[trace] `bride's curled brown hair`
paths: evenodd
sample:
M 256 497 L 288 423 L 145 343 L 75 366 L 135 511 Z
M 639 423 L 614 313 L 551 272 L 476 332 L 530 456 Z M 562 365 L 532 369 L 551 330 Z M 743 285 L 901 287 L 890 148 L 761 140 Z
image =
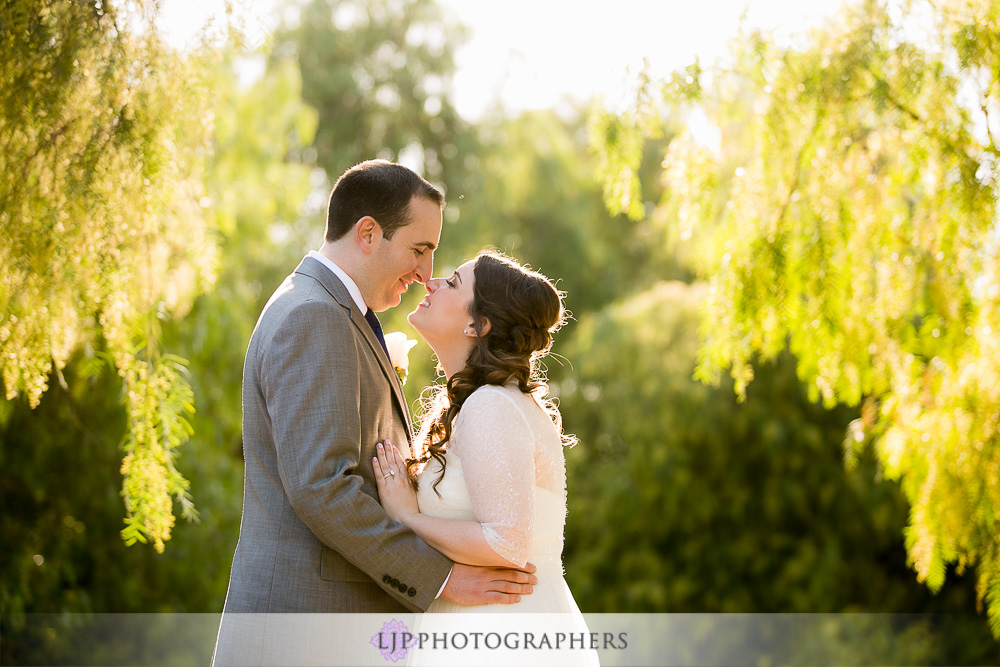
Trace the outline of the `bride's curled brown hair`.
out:
M 541 407 L 547 411 L 561 433 L 561 419 L 554 405 L 546 396 L 548 390 L 539 360 L 551 350 L 553 334 L 564 324 L 568 314 L 563 305 L 564 294 L 546 277 L 521 265 L 498 251 L 485 250 L 476 255 L 474 268 L 473 297 L 469 307 L 477 338 L 463 369 L 453 374 L 446 384 L 432 390 L 417 445 L 421 455 L 407 462 L 409 474 L 414 479 L 422 466 L 433 457 L 440 462 L 443 470 L 434 483 L 435 488 L 442 477 L 445 464 L 444 451 L 451 436 L 455 419 L 465 401 L 475 390 L 484 385 L 505 386 L 513 381 L 523 393 L 532 395 Z M 577 441 L 574 437 L 562 434 L 563 444 L 572 445 Z

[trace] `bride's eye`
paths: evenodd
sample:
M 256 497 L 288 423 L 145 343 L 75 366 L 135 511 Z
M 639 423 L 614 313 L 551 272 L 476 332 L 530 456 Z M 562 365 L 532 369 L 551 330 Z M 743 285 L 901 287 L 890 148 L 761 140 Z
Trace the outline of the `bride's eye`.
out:
M 453 288 L 455 287 L 455 283 L 453 278 L 451 278 L 446 280 L 446 284 L 450 287 Z

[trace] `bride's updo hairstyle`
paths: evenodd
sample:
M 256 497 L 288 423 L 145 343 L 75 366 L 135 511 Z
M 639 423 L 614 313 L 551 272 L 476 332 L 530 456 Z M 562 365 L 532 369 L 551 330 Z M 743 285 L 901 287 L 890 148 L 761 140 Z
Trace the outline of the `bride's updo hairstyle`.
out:
M 427 408 L 417 443 L 423 454 L 406 462 L 410 477 L 415 480 L 420 469 L 433 457 L 441 463 L 442 471 L 433 484 L 435 490 L 443 475 L 446 464 L 444 452 L 451 436 L 454 422 L 466 399 L 478 388 L 485 385 L 505 386 L 513 381 L 523 393 L 532 395 L 541 407 L 547 411 L 561 433 L 561 420 L 558 412 L 546 396 L 548 390 L 539 360 L 549 353 L 552 343 L 552 335 L 564 324 L 567 314 L 562 301 L 563 295 L 546 276 L 522 266 L 512 259 L 496 251 L 484 250 L 477 255 L 473 271 L 473 298 L 468 309 L 477 335 L 477 342 L 466 361 L 465 367 L 452 375 L 446 384 L 433 389 L 425 404 Z M 563 444 L 572 445 L 577 441 L 574 437 L 562 434 Z

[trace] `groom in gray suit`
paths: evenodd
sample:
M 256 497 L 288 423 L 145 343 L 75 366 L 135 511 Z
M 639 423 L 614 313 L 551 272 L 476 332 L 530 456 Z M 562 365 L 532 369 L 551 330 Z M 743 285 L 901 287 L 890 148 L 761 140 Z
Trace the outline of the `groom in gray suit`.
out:
M 463 604 L 515 602 L 537 582 L 528 572 L 454 564 L 405 527 L 391 520 L 379 504 L 372 463 L 377 442 L 409 443 L 412 431 L 406 401 L 387 353 L 376 313 L 397 305 L 409 285 L 429 280 L 440 235 L 443 197 L 435 187 L 404 166 L 374 159 L 351 168 L 338 179 L 330 196 L 325 243 L 319 252 L 311 252 L 273 294 L 261 314 L 250 341 L 245 360 L 243 390 L 245 478 L 243 516 L 215 656 L 218 664 L 257 663 L 269 660 L 264 625 L 226 622 L 231 615 L 265 615 L 285 612 L 354 613 L 423 611 L 438 596 Z

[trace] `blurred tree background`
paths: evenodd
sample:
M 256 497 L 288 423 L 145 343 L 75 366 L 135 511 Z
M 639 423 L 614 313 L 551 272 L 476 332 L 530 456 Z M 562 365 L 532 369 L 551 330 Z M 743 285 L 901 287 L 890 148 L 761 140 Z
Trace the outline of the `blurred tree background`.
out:
M 84 73 L 74 49 L 111 48 L 128 29 L 112 30 L 83 5 L 6 0 L 1 6 L 4 173 L 19 172 L 37 149 L 48 167 L 2 191 L 0 292 L 5 400 L 0 401 L 0 490 L 3 500 L 0 605 L 5 629 L 38 612 L 220 612 L 243 504 L 240 387 L 245 346 L 264 301 L 307 251 L 320 246 L 329 183 L 350 165 L 373 156 L 407 160 L 444 189 L 449 202 L 436 274 L 447 271 L 489 244 L 558 279 L 575 317 L 558 336 L 548 372 L 568 429 L 582 441 L 567 453 L 570 504 L 565 555 L 567 578 L 584 612 L 941 612 L 906 650 L 889 646 L 881 661 L 979 664 L 1000 658 L 983 616 L 971 559 L 930 591 L 909 566 L 905 533 L 914 499 L 876 448 L 855 447 L 878 436 L 868 397 L 882 400 L 874 385 L 856 381 L 857 401 L 825 393 L 801 367 L 837 350 L 833 333 L 795 346 L 795 319 L 770 332 L 767 347 L 752 346 L 761 315 L 745 303 L 768 303 L 731 277 L 773 249 L 746 220 L 727 221 L 722 211 L 756 211 L 729 188 L 738 167 L 765 180 L 752 191 L 790 198 L 775 172 L 787 162 L 778 147 L 753 142 L 761 134 L 803 151 L 796 137 L 782 138 L 780 127 L 823 117 L 824 131 L 857 144 L 877 128 L 905 122 L 878 116 L 890 102 L 859 111 L 848 106 L 879 80 L 835 84 L 847 67 L 835 53 L 779 52 L 760 34 L 735 38 L 736 72 L 711 78 L 697 64 L 668 83 L 648 82 L 632 111 L 618 115 L 596 108 L 509 114 L 498 108 L 476 123 L 459 117 L 450 101 L 455 52 L 465 32 L 431 0 L 306 0 L 284 14 L 267 55 L 244 53 L 236 39 L 185 55 L 152 41 L 126 59 L 93 56 L 109 74 Z M 192 433 L 165 466 L 182 476 L 200 518 L 172 526 L 164 552 L 122 541 L 122 446 L 135 430 L 119 349 L 103 318 L 117 301 L 127 302 L 138 326 L 127 352 L 144 363 L 177 358 L 177 383 L 192 390 L 194 413 L 176 410 Z M 158 104 L 128 121 L 114 147 L 159 137 L 115 162 L 93 154 L 89 180 L 64 167 L 58 130 L 88 106 L 99 108 L 93 132 L 109 132 L 129 103 L 110 95 L 124 71 L 167 71 L 181 65 L 197 69 L 198 105 L 182 106 L 172 79 L 160 80 Z M 148 285 L 124 277 L 103 288 L 87 238 L 110 249 L 102 267 L 123 265 L 135 245 L 101 226 L 111 205 L 125 222 L 176 240 Z M 942 233 L 935 269 L 952 293 L 977 269 L 981 291 L 996 287 L 996 277 L 963 250 L 963 226 L 958 222 Z M 952 184 L 937 199 L 994 217 L 995 186 L 958 163 L 935 171 Z M 899 139 L 870 160 L 912 175 L 899 195 L 920 217 L 925 152 Z M 971 126 L 943 88 L 918 106 L 907 96 L 897 102 L 917 115 L 941 107 L 937 135 L 959 144 Z M 722 128 L 714 163 L 691 141 L 683 113 L 698 107 Z M 836 275 L 867 260 L 803 244 L 798 265 Z M 892 75 L 932 84 L 926 56 L 913 45 L 891 57 Z M 996 472 L 980 457 L 983 531 L 996 539 Z M 736 393 L 694 380 L 695 369 L 730 368 L 755 381 Z M 411 352 L 410 399 L 436 378 L 429 349 L 422 343 Z M 63 34 L 52 63 L 37 67 L 13 39 L 46 39 Z M 416 337 L 405 321 L 423 291 L 415 288 L 382 324 Z M 810 181 L 830 178 L 832 157 L 807 155 L 797 162 Z M 966 30 L 966 53 L 999 53 L 994 32 Z M 14 342 L 14 323 L 45 306 L 59 315 L 46 319 Z M 743 356 L 720 358 L 712 341 L 750 338 Z M 754 115 L 756 100 L 779 90 L 781 104 L 763 121 Z M 739 254 L 712 235 L 719 229 L 746 245 Z M 853 234 L 874 233 L 851 216 L 837 222 Z M 942 349 L 960 350 L 958 339 L 926 331 Z M 754 273 L 751 285 L 765 294 L 775 275 Z M 829 190 L 842 200 L 861 184 L 848 180 Z M 45 90 L 51 101 L 18 105 L 33 90 Z M 871 198 L 872 221 L 880 217 L 887 195 Z M 10 369 L 25 367 L 43 379 L 32 384 Z M 961 185 L 985 191 L 952 202 Z M 878 282 L 858 302 L 887 295 Z M 971 296 L 957 311 L 967 319 L 976 311 Z M 262 76 L 243 77 L 252 62 L 262 64 Z M 904 310 L 909 325 L 922 332 L 923 321 Z M 0 661 L 18 648 L 7 635 Z M 151 6 L 137 1 L 122 8 L 149 12 Z M 845 340 L 868 349 L 855 330 Z M 53 345 L 66 327 L 80 332 Z M 910 244 L 904 227 L 892 243 Z M 64 72 L 61 88 L 45 78 Z M 819 275 L 815 286 L 841 285 Z
M 931 591 L 941 590 L 949 571 L 975 573 L 977 606 L 987 612 L 994 635 L 1000 637 L 1000 406 L 997 402 L 1000 278 L 998 222 L 1000 83 L 1000 11 L 996 4 L 961 0 L 933 4 L 914 0 L 900 3 L 868 2 L 849 7 L 794 48 L 782 47 L 761 32 L 739 35 L 729 61 L 704 69 L 697 62 L 664 81 L 643 81 L 635 106 L 626 113 L 596 115 L 596 137 L 608 208 L 634 216 L 643 180 L 635 171 L 644 136 L 659 137 L 663 127 L 687 123 L 663 157 L 660 184 L 668 188 L 654 217 L 709 285 L 697 377 L 716 384 L 728 370 L 738 395 L 745 397 L 757 364 L 790 350 L 810 401 L 860 407 L 844 441 L 848 468 L 857 464 L 860 452 L 874 451 L 880 474 L 899 483 L 909 506 L 905 543 L 908 562 Z M 690 129 L 700 118 L 709 132 Z

